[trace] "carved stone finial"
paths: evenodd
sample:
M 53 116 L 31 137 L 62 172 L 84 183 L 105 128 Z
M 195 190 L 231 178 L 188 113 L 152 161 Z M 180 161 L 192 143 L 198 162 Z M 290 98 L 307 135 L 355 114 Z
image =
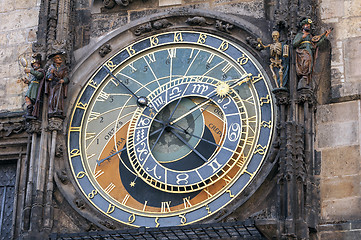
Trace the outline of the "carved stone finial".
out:
M 290 103 L 289 94 L 288 90 L 285 88 L 276 88 L 272 91 L 275 95 L 276 99 L 276 104 L 279 105 L 286 105 Z
M 49 120 L 48 130 L 51 131 L 61 131 L 62 129 L 63 119 L 58 117 L 51 117 Z
M 297 102 L 298 103 L 302 103 L 307 102 L 312 105 L 313 103 L 314 105 L 315 99 L 314 94 L 312 89 L 310 88 L 301 88 L 297 90 L 298 95 Z

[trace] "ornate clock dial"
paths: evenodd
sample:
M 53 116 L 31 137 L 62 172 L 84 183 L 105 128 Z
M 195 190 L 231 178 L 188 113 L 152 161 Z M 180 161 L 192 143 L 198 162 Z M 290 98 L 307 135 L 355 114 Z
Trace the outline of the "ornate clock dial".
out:
M 86 198 L 102 213 L 120 222 L 134 226 L 154 227 L 179 225 L 192 223 L 208 217 L 234 200 L 252 180 L 262 164 L 270 144 L 273 130 L 273 103 L 267 79 L 256 60 L 244 49 L 237 45 L 220 37 L 204 33 L 189 31 L 164 33 L 143 39 L 122 49 L 101 66 L 86 83 L 74 107 L 68 133 L 69 160 L 76 182 Z

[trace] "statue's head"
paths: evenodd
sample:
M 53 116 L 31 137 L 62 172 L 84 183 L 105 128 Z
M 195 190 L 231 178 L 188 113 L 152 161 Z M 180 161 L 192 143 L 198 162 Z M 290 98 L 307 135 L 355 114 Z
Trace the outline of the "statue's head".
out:
M 303 19 L 300 23 L 300 26 L 302 30 L 309 31 L 311 30 L 311 27 L 313 23 L 311 19 L 309 18 L 305 18 L 307 19 Z
M 278 31 L 273 31 L 272 34 L 272 40 L 273 38 L 274 42 L 276 42 L 280 39 L 279 38 L 280 35 Z
M 32 55 L 33 59 L 31 62 L 31 66 L 35 69 L 39 69 L 41 66 L 41 61 L 42 57 L 41 54 L 37 53 Z
M 49 56 L 48 58 L 52 60 L 55 64 L 62 64 L 64 60 L 65 54 L 65 52 L 57 52 L 55 53 L 54 53 L 50 55 Z
M 41 64 L 41 62 L 37 60 L 32 60 L 31 65 L 35 70 L 40 68 Z

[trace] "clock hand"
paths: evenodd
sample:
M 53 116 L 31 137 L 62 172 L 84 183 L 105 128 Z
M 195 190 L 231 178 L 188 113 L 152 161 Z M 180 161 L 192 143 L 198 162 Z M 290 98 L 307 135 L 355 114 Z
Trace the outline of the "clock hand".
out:
M 249 77 L 253 74 L 249 73 L 248 74 L 244 74 L 241 78 L 237 80 L 228 87 L 231 88 L 232 88 L 237 85 L 240 85 L 245 82 L 249 81 Z M 185 131 L 187 131 L 191 124 L 195 122 L 198 118 L 210 105 L 209 105 L 199 113 L 197 117 L 193 119 L 193 120 L 189 125 Z M 216 93 L 209 97 L 209 99 L 207 99 L 201 102 L 199 105 L 195 106 L 196 107 L 208 101 L 212 98 L 218 94 Z
M 207 100 L 202 102 L 202 103 L 197 105 L 190 109 L 191 110 L 174 120 L 169 123 L 171 125 L 177 122 L 186 116 L 192 113 L 200 108 L 206 104 L 210 101 L 212 100 L 210 98 L 208 99 Z
M 240 85 L 245 82 L 249 81 L 249 77 L 253 75 L 250 73 L 246 74 L 245 73 L 242 77 L 241 75 L 241 78 L 232 83 L 229 87 L 232 88 L 237 85 Z
M 195 135 L 188 132 L 187 129 L 185 129 L 180 126 L 176 124 L 175 125 L 177 126 L 169 125 L 169 127 L 170 127 L 181 132 L 185 132 L 184 133 L 199 139 L 208 143 L 214 145 L 218 147 L 222 147 L 221 145 L 217 144 L 206 139 Z
M 182 137 L 176 132 L 172 129 L 170 131 L 186 145 L 198 156 L 204 161 L 207 162 L 208 160 L 200 153 L 193 147 Z
M 99 167 L 100 165 L 100 164 L 106 160 L 107 160 L 123 151 L 126 150 L 126 147 L 122 148 L 122 149 L 118 151 L 113 154 L 112 154 L 105 158 L 100 160 L 96 160 L 96 161 Z
M 142 107 L 143 107 L 147 106 L 148 102 L 147 98 L 142 96 L 139 97 L 132 91 L 120 80 L 107 68 L 103 65 L 102 67 L 107 71 L 107 73 L 125 88 L 130 92 L 132 96 L 134 96 L 137 100 L 137 104 Z

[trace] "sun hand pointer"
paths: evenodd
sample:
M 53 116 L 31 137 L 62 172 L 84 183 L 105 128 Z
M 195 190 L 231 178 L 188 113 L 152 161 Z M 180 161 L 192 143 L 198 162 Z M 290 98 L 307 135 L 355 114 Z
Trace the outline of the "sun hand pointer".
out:
M 132 91 L 120 80 L 106 67 L 103 64 L 103 67 L 112 78 L 113 78 L 120 84 L 130 92 L 132 96 L 134 96 L 137 100 L 137 104 L 142 107 L 143 107 L 147 106 L 148 102 L 147 98 L 143 96 L 138 97 L 133 91 Z
M 176 119 L 170 122 L 169 124 L 172 125 L 188 115 L 192 113 L 208 103 L 210 100 L 211 102 L 211 99 L 207 99 L 207 100 L 198 105 L 194 106 L 192 109 Z

